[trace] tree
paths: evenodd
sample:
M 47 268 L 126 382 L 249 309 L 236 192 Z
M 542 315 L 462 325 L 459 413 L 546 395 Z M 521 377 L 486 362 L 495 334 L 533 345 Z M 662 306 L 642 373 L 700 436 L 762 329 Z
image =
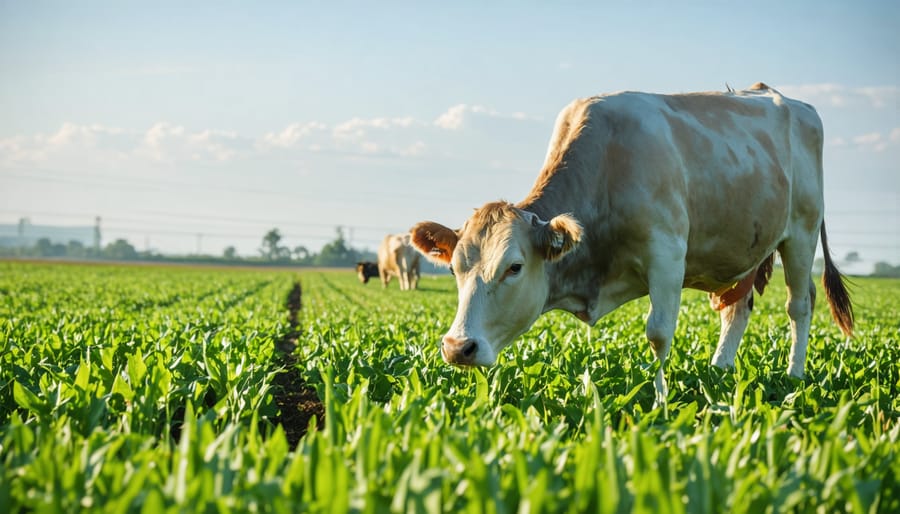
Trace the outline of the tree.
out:
M 850 263 L 860 262 L 861 258 L 858 252 L 854 251 L 852 251 L 847 254 L 845 258 L 845 262 Z
M 138 254 L 134 247 L 124 239 L 117 239 L 116 241 L 107 245 L 103 252 L 103 256 L 111 259 L 124 260 L 132 260 L 137 258 Z
M 338 226 L 335 231 L 337 236 L 334 241 L 327 243 L 313 260 L 315 265 L 322 266 L 353 266 L 358 260 L 359 255 L 357 251 L 347 246 L 342 227 Z
M 70 240 L 65 249 L 65 255 L 69 257 L 85 257 L 87 253 L 84 244 L 79 241 L 75 240 Z
M 900 266 L 894 266 L 886 262 L 881 261 L 876 263 L 874 269 L 873 276 L 883 277 L 900 278 Z
M 229 246 L 224 249 L 223 256 L 226 259 L 233 260 L 237 258 L 236 250 L 234 246 Z
M 295 259 L 302 262 L 307 260 L 310 258 L 310 254 L 307 248 L 301 245 L 302 246 L 296 246 L 293 250 L 293 254 Z
M 278 246 L 282 236 L 277 228 L 273 228 L 266 233 L 263 238 L 263 245 L 260 251 L 262 256 L 270 260 L 277 260 L 282 254 L 282 248 Z

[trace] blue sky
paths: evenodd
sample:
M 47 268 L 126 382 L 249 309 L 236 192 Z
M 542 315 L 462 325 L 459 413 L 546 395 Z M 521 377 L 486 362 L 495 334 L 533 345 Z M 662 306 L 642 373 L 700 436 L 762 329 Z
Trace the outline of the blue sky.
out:
M 449 5 L 413 3 L 289 2 L 0 2 L 0 223 L 14 223 L 23 215 L 40 224 L 90 224 L 96 215 L 102 216 L 105 240 L 125 236 L 140 249 L 218 254 L 230 243 L 247 255 L 255 252 L 266 229 L 279 226 L 288 245 L 317 249 L 343 225 L 356 245 L 374 248 L 385 232 L 400 231 L 425 218 L 455 226 L 487 200 L 523 198 L 539 170 L 557 112 L 573 98 L 628 89 L 663 93 L 743 88 L 759 80 L 816 106 L 826 126 L 826 215 L 833 252 L 838 258 L 855 249 L 864 259 L 900 262 L 900 39 L 900 2 L 650 2 L 628 3 L 572 2 L 455 2 Z

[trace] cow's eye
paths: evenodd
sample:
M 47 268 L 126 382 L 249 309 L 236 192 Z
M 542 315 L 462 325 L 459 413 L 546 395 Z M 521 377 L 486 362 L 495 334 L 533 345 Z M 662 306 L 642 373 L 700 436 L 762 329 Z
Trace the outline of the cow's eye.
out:
M 521 270 L 522 266 L 523 265 L 519 263 L 515 263 L 510 266 L 508 270 L 508 274 L 511 275 L 517 275 Z
M 449 265 L 449 270 L 452 276 L 455 276 L 455 273 L 452 265 Z

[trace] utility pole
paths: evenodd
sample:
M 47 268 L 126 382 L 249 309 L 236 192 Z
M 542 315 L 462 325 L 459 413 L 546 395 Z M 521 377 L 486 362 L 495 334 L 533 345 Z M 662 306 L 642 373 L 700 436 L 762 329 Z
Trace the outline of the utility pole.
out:
M 100 215 L 95 217 L 94 238 L 94 250 L 99 253 L 101 244 L 101 219 Z
M 25 217 L 19 219 L 18 226 L 18 233 L 19 243 L 22 244 L 25 236 L 25 228 L 29 223 L 29 219 Z

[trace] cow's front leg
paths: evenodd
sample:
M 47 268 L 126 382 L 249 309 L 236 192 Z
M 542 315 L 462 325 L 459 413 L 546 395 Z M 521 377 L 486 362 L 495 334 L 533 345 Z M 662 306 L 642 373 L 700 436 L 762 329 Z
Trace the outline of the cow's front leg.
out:
M 656 358 L 659 362 L 659 367 L 655 380 L 656 399 L 655 406 L 667 407 L 667 401 L 668 389 L 664 374 L 666 362 L 674 336 L 680 303 L 684 272 L 683 261 L 683 253 L 680 260 L 664 260 L 649 270 L 649 294 L 651 303 L 646 330 L 646 335 Z

